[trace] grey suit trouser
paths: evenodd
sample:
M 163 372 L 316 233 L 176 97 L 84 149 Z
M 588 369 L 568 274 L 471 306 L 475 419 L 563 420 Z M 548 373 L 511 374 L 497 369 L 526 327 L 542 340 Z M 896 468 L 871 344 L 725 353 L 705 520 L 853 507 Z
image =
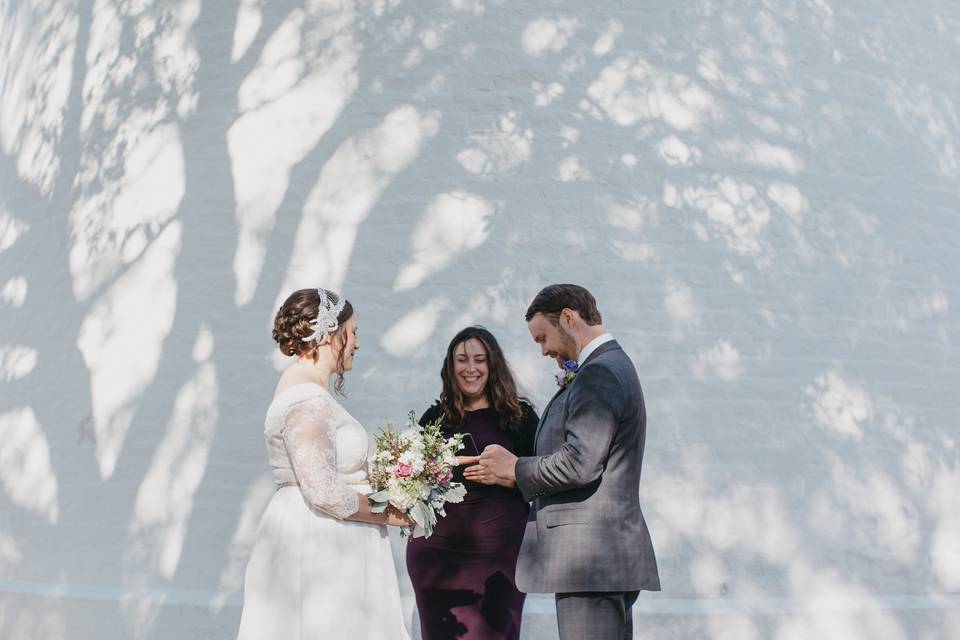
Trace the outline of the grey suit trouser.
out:
M 632 614 L 632 607 L 639 595 L 639 590 L 629 592 L 595 592 L 561 593 L 556 594 L 556 606 L 561 640 L 632 640 L 633 635 Z

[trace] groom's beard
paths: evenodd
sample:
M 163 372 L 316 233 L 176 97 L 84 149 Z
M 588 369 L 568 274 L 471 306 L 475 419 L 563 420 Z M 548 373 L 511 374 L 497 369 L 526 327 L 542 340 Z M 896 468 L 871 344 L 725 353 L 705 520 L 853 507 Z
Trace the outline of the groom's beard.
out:
M 557 326 L 561 337 L 561 350 L 558 350 L 558 360 L 561 367 L 563 361 L 577 361 L 580 351 L 579 346 L 575 338 L 571 335 L 560 325 Z

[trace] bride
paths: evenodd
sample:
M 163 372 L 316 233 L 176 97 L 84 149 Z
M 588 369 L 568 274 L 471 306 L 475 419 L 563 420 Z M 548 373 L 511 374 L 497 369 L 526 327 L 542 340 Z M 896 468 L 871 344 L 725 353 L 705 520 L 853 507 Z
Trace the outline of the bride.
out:
M 368 439 L 366 431 L 338 402 L 334 394 L 342 394 L 344 373 L 351 370 L 355 351 L 359 349 L 356 320 L 351 303 L 325 289 L 301 289 L 290 295 L 277 313 L 272 336 L 286 356 L 297 356 L 297 361 L 282 373 L 265 420 L 266 444 L 277 488 L 261 519 L 245 575 L 244 598 L 238 640 L 345 638 L 352 640 L 407 640 L 396 572 L 385 525 L 412 525 L 408 518 L 391 507 L 384 514 L 372 514 L 366 495 L 371 492 L 366 473 Z M 333 393 L 329 386 L 336 373 Z

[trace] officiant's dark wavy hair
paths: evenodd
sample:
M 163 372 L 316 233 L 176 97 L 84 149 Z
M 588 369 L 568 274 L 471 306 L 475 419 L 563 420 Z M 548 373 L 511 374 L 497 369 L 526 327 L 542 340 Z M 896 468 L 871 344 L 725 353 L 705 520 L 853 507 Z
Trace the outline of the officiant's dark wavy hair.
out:
M 488 377 L 484 392 L 493 408 L 497 411 L 500 417 L 500 428 L 509 431 L 518 430 L 524 413 L 520 402 L 529 403 L 528 399 L 518 396 L 517 386 L 501 347 L 490 331 L 481 326 L 471 326 L 460 331 L 450 342 L 441 370 L 443 388 L 439 403 L 447 423 L 459 425 L 463 423 L 465 415 L 465 398 L 456 382 L 455 373 L 455 350 L 462 344 L 471 339 L 476 339 L 484 346 L 487 358 Z
M 320 304 L 320 297 L 317 289 L 301 289 L 292 293 L 285 301 L 276 315 L 272 335 L 283 355 L 304 357 L 316 361 L 318 344 L 311 339 L 315 330 L 309 323 L 317 318 Z M 338 354 L 336 366 L 337 380 L 335 384 L 335 391 L 343 396 L 345 357 L 345 346 L 347 341 L 345 324 L 354 314 L 354 310 L 349 300 L 344 300 L 344 306 L 337 318 L 338 327 L 331 335 L 331 342 Z M 339 300 L 337 294 L 327 291 L 328 296 L 335 305 Z

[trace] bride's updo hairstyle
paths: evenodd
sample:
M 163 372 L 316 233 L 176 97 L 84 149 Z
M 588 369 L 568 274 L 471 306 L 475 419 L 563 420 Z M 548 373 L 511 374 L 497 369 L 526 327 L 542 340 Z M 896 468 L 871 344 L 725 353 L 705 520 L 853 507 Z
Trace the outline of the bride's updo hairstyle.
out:
M 319 343 L 317 342 L 325 333 L 323 320 L 332 320 L 332 312 L 341 302 L 339 294 L 321 289 L 301 289 L 292 293 L 285 301 L 275 316 L 272 336 L 283 355 L 302 357 L 317 361 Z M 331 344 L 337 357 L 337 380 L 335 386 L 337 392 L 342 394 L 344 382 L 344 368 L 346 337 L 345 323 L 354 315 L 354 310 L 350 302 L 344 299 L 342 308 L 336 316 L 336 327 L 331 333 Z M 327 300 L 321 301 L 321 291 Z M 326 316 L 318 321 L 318 315 Z M 319 312 L 324 303 L 323 314 Z

